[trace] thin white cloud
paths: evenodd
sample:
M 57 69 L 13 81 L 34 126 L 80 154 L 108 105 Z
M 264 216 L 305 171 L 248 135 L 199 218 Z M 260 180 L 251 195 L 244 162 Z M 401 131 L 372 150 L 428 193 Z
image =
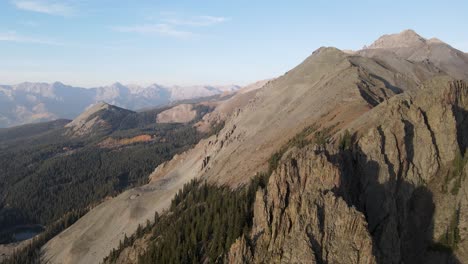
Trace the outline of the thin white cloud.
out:
M 222 23 L 228 21 L 229 19 L 224 17 L 206 16 L 199 16 L 188 19 L 184 19 L 170 18 L 163 19 L 164 22 L 168 24 L 180 26 L 202 27 L 209 26 Z
M 65 3 L 57 1 L 35 0 L 13 0 L 12 2 L 17 8 L 22 10 L 35 12 L 52 15 L 67 16 L 72 14 L 73 8 L 69 5 Z
M 121 32 L 125 32 L 145 34 L 152 34 L 154 33 L 167 36 L 184 38 L 194 36 L 195 34 L 191 32 L 187 31 L 179 30 L 171 25 L 163 23 L 158 23 L 156 24 L 150 24 L 131 26 L 114 27 L 113 30 Z
M 16 32 L 0 32 L 0 42 L 7 42 L 28 43 L 36 44 L 49 45 L 62 45 L 61 43 L 45 39 L 38 38 L 25 36 L 17 34 Z
M 198 16 L 180 19 L 181 18 L 176 18 L 176 13 L 164 13 L 165 18 L 159 20 L 159 23 L 153 23 L 140 25 L 130 26 L 125 26 L 113 27 L 112 29 L 119 32 L 129 32 L 143 34 L 156 34 L 173 37 L 186 38 L 198 35 L 192 31 L 194 27 L 206 27 L 222 23 L 230 19 L 224 17 L 206 16 Z M 146 20 L 155 20 L 154 17 L 147 17 Z M 192 28 L 192 30 L 187 30 L 187 28 Z

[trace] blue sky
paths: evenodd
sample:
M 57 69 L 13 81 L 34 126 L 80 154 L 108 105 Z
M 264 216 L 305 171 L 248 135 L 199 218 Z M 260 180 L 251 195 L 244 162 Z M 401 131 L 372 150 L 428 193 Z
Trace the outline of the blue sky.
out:
M 165 84 L 243 84 L 280 75 L 295 66 L 321 46 L 333 46 L 343 49 L 357 49 L 372 42 L 382 34 L 395 33 L 411 27 L 424 37 L 437 37 L 459 49 L 468 51 L 468 23 L 464 16 L 468 11 L 468 1 L 320 1 L 200 0 L 184 1 L 56 0 L 0 0 L 0 84 L 11 84 L 26 81 L 59 81 L 69 84 L 89 87 L 109 84 L 115 82 L 142 84 L 158 83 Z

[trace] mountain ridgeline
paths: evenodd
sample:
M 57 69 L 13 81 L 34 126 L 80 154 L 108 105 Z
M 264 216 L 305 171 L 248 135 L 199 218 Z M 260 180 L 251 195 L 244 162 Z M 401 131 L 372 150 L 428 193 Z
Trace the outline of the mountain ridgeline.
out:
M 24 131 L 0 130 L 8 140 L 0 144 L 0 149 L 6 151 L 5 158 L 17 156 L 15 162 L 7 162 L 7 171 L 22 172 L 5 178 L 4 208 L 22 209 L 23 219 L 33 218 L 40 223 L 51 223 L 73 207 L 90 209 L 59 235 L 16 254 L 6 263 L 19 263 L 39 261 L 50 263 L 341 263 L 361 264 L 426 263 L 460 264 L 468 262 L 468 66 L 468 55 L 437 39 L 426 39 L 410 29 L 397 34 L 386 35 L 359 51 L 344 51 L 324 47 L 315 51 L 299 65 L 278 78 L 264 82 L 258 87 L 241 89 L 230 97 L 214 102 L 156 110 L 156 123 L 147 124 L 142 114 L 103 104 L 89 109 L 72 122 L 63 125 L 60 121 L 35 127 L 36 136 Z M 81 172 L 85 165 L 105 169 L 94 174 Z M 53 143 L 62 136 L 70 140 L 66 145 Z M 82 195 L 84 202 L 75 205 L 76 195 Z M 31 189 L 36 191 L 16 195 L 17 191 Z M 192 121 L 185 123 L 170 123 L 185 118 Z M 139 181 L 141 175 L 149 176 L 149 182 Z M 35 153 L 24 160 L 23 153 Z M 191 120 L 193 108 L 198 114 Z M 18 142 L 28 142 L 16 147 Z
M 193 99 L 212 96 L 218 96 L 236 91 L 239 87 L 235 85 L 221 86 L 166 86 L 155 84 L 146 87 L 134 85 L 124 85 L 117 83 L 107 86 L 88 89 L 66 85 L 59 82 L 51 83 L 27 83 L 29 82 L 16 85 L 0 85 L 0 127 L 9 127 L 28 123 L 49 121 L 60 118 L 69 119 L 73 119 L 85 110 L 89 106 L 99 102 L 104 102 L 131 110 L 138 110 L 171 104 L 177 101 Z

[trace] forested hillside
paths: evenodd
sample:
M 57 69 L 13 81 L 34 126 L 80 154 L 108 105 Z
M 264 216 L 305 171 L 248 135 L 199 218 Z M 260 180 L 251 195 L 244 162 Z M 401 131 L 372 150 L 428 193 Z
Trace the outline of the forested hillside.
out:
M 157 124 L 154 117 L 165 108 L 122 116 L 123 119 L 113 120 L 113 130 L 100 131 L 88 137 L 70 137 L 63 126 L 66 121 L 59 121 L 0 130 L 0 209 L 0 237 L 2 243 L 12 241 L 11 227 L 23 224 L 40 224 L 46 226 L 59 219 L 68 212 L 85 209 L 108 197 L 113 196 L 128 188 L 144 184 L 148 181 L 147 177 L 159 164 L 171 158 L 174 154 L 182 152 L 197 142 L 203 135 L 191 126 L 210 110 L 204 106 L 196 106 L 197 118 L 190 123 L 184 124 Z M 105 119 L 106 112 L 100 113 Z

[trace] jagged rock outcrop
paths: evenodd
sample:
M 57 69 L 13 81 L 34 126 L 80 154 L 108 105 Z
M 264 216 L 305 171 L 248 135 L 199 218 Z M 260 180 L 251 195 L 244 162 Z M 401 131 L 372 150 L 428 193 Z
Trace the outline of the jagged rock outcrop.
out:
M 231 247 L 230 255 L 253 251 L 253 257 L 244 259 L 242 263 L 462 263 L 467 260 L 468 236 L 468 205 L 467 157 L 460 157 L 467 149 L 466 141 L 468 125 L 468 89 L 465 82 L 453 81 L 449 78 L 436 78 L 424 83 L 419 92 L 409 92 L 392 98 L 361 117 L 348 127 L 357 133 L 358 138 L 352 150 L 340 151 L 330 145 L 325 148 L 316 148 L 309 146 L 299 150 L 294 148 L 285 154 L 279 167 L 271 176 L 267 188 L 257 192 L 254 208 L 254 223 L 250 236 L 251 246 L 240 242 Z
M 354 155 L 355 175 L 359 175 L 359 196 L 355 197 L 359 209 L 365 213 L 374 241 L 379 262 L 385 263 L 445 263 L 440 258 L 451 258 L 447 252 L 437 252 L 429 249 L 437 244 L 445 234 L 452 218 L 456 211 L 461 211 L 457 225 L 464 225 L 468 215 L 460 210 L 462 201 L 467 199 L 465 178 L 456 183 L 451 177 L 454 171 L 453 162 L 458 153 L 464 153 L 466 148 L 468 110 L 467 87 L 463 82 L 450 81 L 446 78 L 436 78 L 424 84 L 422 91 L 415 93 L 410 92 L 393 98 L 357 120 L 354 126 L 359 128 L 364 123 L 371 126 L 358 141 Z M 454 184 L 460 184 L 459 190 L 451 192 L 446 190 L 454 188 Z M 458 259 L 467 259 L 466 254 Z M 451 249 L 456 251 L 456 244 Z
M 232 263 L 367 263 L 376 263 L 373 255 L 372 239 L 368 231 L 364 215 L 346 203 L 342 198 L 332 192 L 340 186 L 341 173 L 340 168 L 333 164 L 324 152 L 315 153 L 312 145 L 303 149 L 294 149 L 287 153 L 278 169 L 272 174 L 266 190 L 261 190 L 257 192 L 254 208 L 254 222 L 251 237 L 254 245 L 252 262 L 248 257 L 245 262 L 229 262 Z M 250 252 L 250 248 L 243 248 L 244 243 L 235 243 L 228 255 L 238 255 L 242 252 Z
M 229 252 L 226 257 L 225 261 L 226 263 L 237 264 L 248 263 L 252 261 L 252 253 L 250 248 L 244 236 L 241 236 L 241 237 L 237 239 L 233 245 L 231 247 Z

